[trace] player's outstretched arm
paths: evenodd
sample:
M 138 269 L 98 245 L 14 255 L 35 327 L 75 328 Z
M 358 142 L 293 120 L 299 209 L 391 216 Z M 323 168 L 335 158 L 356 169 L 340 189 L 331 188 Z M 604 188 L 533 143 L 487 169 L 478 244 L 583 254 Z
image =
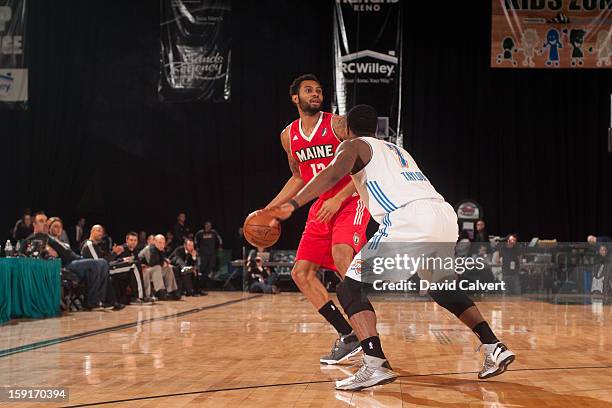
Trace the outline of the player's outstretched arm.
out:
M 300 206 L 309 202 L 334 186 L 338 181 L 352 170 L 358 156 L 358 152 L 353 141 L 345 141 L 340 144 L 333 160 L 328 167 L 319 173 L 303 188 L 299 192 L 293 199 Z
M 355 173 L 362 170 L 370 161 L 372 157 L 371 147 L 359 138 L 351 140 L 348 140 L 341 143 L 336 153 L 336 156 L 329 166 L 318 174 L 292 199 L 280 206 L 271 208 L 266 211 L 274 218 L 270 224 L 271 226 L 278 224 L 279 220 L 284 220 L 290 217 L 295 210 L 318 196 L 333 186 L 345 175 L 351 172 Z
M 334 196 L 334 198 L 340 200 L 338 201 L 343 201 L 357 192 L 357 190 L 353 182 L 352 181 L 349 183 L 341 190 Z
M 293 176 L 285 183 L 282 189 L 277 195 L 265 208 L 275 207 L 285 203 L 298 193 L 304 186 L 304 182 L 302 178 L 297 160 L 292 155 L 290 149 L 290 135 L 287 127 L 281 134 L 281 143 L 287 155 L 288 163 Z
M 278 220 L 283 220 L 289 218 L 295 210 L 328 190 L 353 169 L 357 159 L 359 157 L 358 148 L 353 141 L 344 141 L 339 146 L 334 159 L 327 168 L 323 170 L 319 173 L 303 188 L 299 192 L 295 197 L 279 207 L 274 207 L 269 209 L 270 214 L 275 218 L 270 225 L 278 224 Z

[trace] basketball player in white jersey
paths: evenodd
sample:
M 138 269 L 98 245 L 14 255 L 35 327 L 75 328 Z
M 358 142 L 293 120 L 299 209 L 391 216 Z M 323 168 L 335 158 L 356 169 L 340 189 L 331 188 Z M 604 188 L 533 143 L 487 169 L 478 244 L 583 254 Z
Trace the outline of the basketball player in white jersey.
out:
M 347 115 L 348 139 L 339 146 L 333 162 L 313 179 L 288 203 L 270 210 L 272 215 L 279 219 L 287 219 L 298 208 L 304 205 L 332 186 L 346 174 L 350 174 L 363 201 L 375 220 L 381 224 L 379 231 L 367 244 L 396 243 L 455 243 L 458 237 L 457 217 L 453 209 L 434 188 L 420 170 L 412 157 L 402 147 L 374 138 L 377 126 L 377 112 L 369 105 L 357 105 Z M 376 314 L 365 293 L 361 275 L 361 262 L 362 250 L 356 256 L 348 270 L 344 280 L 337 289 L 337 295 L 361 343 L 364 354 L 363 364 L 359 371 L 346 379 L 336 382 L 336 388 L 343 390 L 357 390 L 394 381 L 397 376 L 392 370 L 383 352 L 376 329 Z M 462 292 L 451 290 L 429 291 L 434 301 L 454 314 L 477 335 L 485 352 L 483 367 L 478 376 L 481 380 L 502 374 L 515 359 L 515 354 L 499 341 L 471 299 Z M 422 273 L 435 282 L 442 277 L 436 277 L 436 271 L 419 271 L 419 276 L 423 279 Z

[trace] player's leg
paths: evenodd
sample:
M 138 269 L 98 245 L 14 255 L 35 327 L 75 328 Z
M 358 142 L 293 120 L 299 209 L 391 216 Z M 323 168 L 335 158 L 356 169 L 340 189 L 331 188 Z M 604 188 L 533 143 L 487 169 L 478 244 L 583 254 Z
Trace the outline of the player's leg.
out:
M 313 262 L 301 259 L 296 261 L 291 272 L 291 276 L 297 287 L 317 310 L 321 309 L 325 304 L 329 302 L 329 296 L 327 291 L 317 276 L 317 272 L 319 269 L 319 265 Z
M 339 335 L 329 353 L 320 357 L 320 362 L 324 364 L 338 364 L 348 359 L 361 351 L 361 344 L 357 336 L 336 305 L 330 299 L 329 303 L 318 309 L 321 314 L 325 316 L 329 322 L 335 321 L 338 323 L 331 323 L 336 327 L 341 318 L 346 324 L 344 332 L 338 331 Z M 344 244 L 340 244 L 332 246 L 332 255 L 333 261 L 330 259 L 323 260 L 324 267 L 331 269 L 335 266 L 337 272 L 341 279 L 349 266 L 354 254 L 352 247 Z M 345 330 L 351 329 L 348 333 Z
M 506 371 L 507 367 L 515 360 L 515 354 L 506 347 L 496 336 L 474 303 L 465 293 L 456 291 L 436 291 L 429 293 L 436 303 L 448 310 L 453 314 L 475 333 L 484 348 L 485 356 L 482 369 L 477 376 L 481 379 L 484 379 L 499 375 Z
M 356 197 L 352 197 L 345 202 L 329 224 L 331 231 L 331 261 L 328 257 L 322 259 L 322 266 L 335 270 L 342 281 L 355 255 L 365 242 L 365 233 L 370 216 L 362 202 Z M 360 338 L 355 331 L 348 335 L 340 336 L 329 355 L 322 357 L 320 361 L 329 364 L 338 363 L 358 353 L 362 349 Z M 376 326 L 375 316 L 372 312 L 369 320 L 375 319 L 372 327 Z M 356 321 L 361 323 L 359 316 Z
M 349 209 L 339 214 L 336 220 L 333 237 L 335 252 L 339 260 L 335 259 L 336 265 L 345 265 L 342 257 L 350 253 L 347 246 L 357 253 L 348 267 L 338 268 L 340 275 L 344 278 L 336 290 L 338 298 L 356 333 L 364 353 L 363 365 L 356 374 L 336 383 L 336 388 L 344 390 L 358 390 L 363 388 L 394 381 L 397 376 L 392 370 L 382 349 L 381 342 L 376 329 L 377 320 L 374 309 L 364 289 L 364 285 L 361 281 L 361 248 L 365 242 L 365 231 L 369 218 L 369 213 L 353 215 Z M 357 211 L 360 207 L 360 203 L 354 203 Z
M 367 339 L 372 336 L 376 336 L 376 316 L 373 310 L 371 311 L 367 310 L 362 312 L 357 313 L 353 316 L 349 316 L 351 324 L 359 340 Z M 343 243 L 333 245 L 332 252 L 335 264 L 342 281 L 344 281 L 346 273 L 349 268 L 355 254 L 353 246 Z M 349 311 L 343 307 L 345 313 L 349 314 Z M 340 298 L 342 292 L 337 292 L 337 293 Z
M 378 335 L 376 328 L 377 321 L 375 312 L 366 294 L 361 287 L 361 283 L 349 277 L 344 279 L 338 289 L 338 296 L 340 302 L 348 316 L 352 326 L 362 345 Z M 375 348 L 369 347 L 370 354 L 381 358 L 385 358 L 384 354 L 381 347 Z M 355 300 L 358 295 L 362 299 L 359 301 Z M 380 344 L 380 340 L 375 340 L 375 344 Z M 364 351 L 367 355 L 366 349 Z
M 328 224 L 317 221 L 316 215 L 323 204 L 323 200 L 319 199 L 313 203 L 308 212 L 308 218 L 296 255 L 296 262 L 291 272 L 291 276 L 300 290 L 325 319 L 336 329 L 339 338 L 349 335 L 353 330 L 336 305 L 329 297 L 327 291 L 316 275 L 320 265 L 335 270 L 331 251 L 332 241 L 331 230 Z M 326 363 L 332 364 L 337 361 L 330 361 Z
M 321 358 L 322 363 L 333 364 L 347 359 L 355 347 L 349 348 L 341 340 L 352 333 L 352 329 L 336 304 L 330 298 L 326 289 L 316 275 L 320 265 L 334 269 L 331 251 L 331 231 L 326 224 L 315 221 L 317 213 L 322 201 L 318 199 L 312 206 L 309 212 L 309 217 L 297 251 L 295 264 L 291 274 L 294 281 L 300 290 L 318 311 L 338 332 L 338 338 L 335 342 L 331 353 Z
M 360 258 L 358 254 L 349 268 L 344 280 L 337 286 L 337 296 L 359 338 L 364 355 L 363 364 L 357 373 L 343 380 L 336 382 L 336 388 L 342 390 L 357 390 L 394 381 L 398 377 L 392 370 L 382 349 L 381 342 L 376 329 L 376 315 L 373 307 L 366 294 L 363 283 L 354 278 L 358 277 L 352 272 L 359 268 Z
M 317 277 L 317 273 L 322 262 L 325 256 L 325 248 L 330 248 L 331 244 L 331 238 L 325 225 L 316 221 L 316 215 L 323 202 L 321 199 L 317 199 L 311 206 L 303 233 L 297 249 L 296 260 L 291 272 L 292 278 L 298 288 L 316 309 L 320 310 L 323 306 L 329 302 L 329 296 L 326 289 Z
M 336 364 L 346 360 L 360 351 L 360 344 L 353 332 L 353 330 L 348 322 L 342 314 L 339 307 L 330 299 L 327 291 L 317 276 L 319 265 L 309 261 L 302 260 L 298 260 L 295 264 L 291 274 L 294 281 L 300 290 L 324 318 L 335 328 L 338 333 L 338 337 L 335 341 L 331 349 L 330 353 L 320 357 L 320 362 L 324 364 Z
M 506 347 L 496 336 L 472 300 L 462 291 L 452 290 L 454 291 L 438 291 L 430 292 L 430 296 L 441 306 L 447 309 L 473 331 L 480 341 L 485 353 L 483 367 L 478 376 L 480 380 L 502 374 L 515 359 L 515 354 Z M 432 242 L 441 242 L 443 247 L 437 246 L 437 250 L 443 252 L 440 256 L 445 257 L 454 256 L 456 236 L 456 225 L 457 219 L 453 208 L 446 203 L 432 202 L 424 202 L 419 205 L 428 208 L 427 212 L 432 218 L 425 221 L 432 225 L 440 224 L 433 228 L 434 232 Z M 444 272 L 439 276 L 445 276 Z
M 332 246 L 332 255 L 334 264 L 336 268 L 338 274 L 342 281 L 353 259 L 356 252 L 353 246 L 346 243 L 333 243 Z
M 331 223 L 332 245 L 332 255 L 335 268 L 341 279 L 343 279 L 354 257 L 361 249 L 366 242 L 366 230 L 371 216 L 362 201 L 357 197 L 351 197 L 344 203 L 339 211 L 333 218 Z

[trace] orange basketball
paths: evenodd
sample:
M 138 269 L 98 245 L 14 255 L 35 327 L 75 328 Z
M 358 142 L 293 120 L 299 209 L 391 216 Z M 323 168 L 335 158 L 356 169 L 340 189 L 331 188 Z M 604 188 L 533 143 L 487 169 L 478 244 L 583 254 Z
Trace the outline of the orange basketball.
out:
M 275 244 L 279 239 L 281 232 L 280 223 L 273 227 L 270 226 L 270 222 L 274 219 L 269 213 L 259 210 L 248 215 L 244 222 L 243 229 L 246 240 L 253 246 L 266 248 Z

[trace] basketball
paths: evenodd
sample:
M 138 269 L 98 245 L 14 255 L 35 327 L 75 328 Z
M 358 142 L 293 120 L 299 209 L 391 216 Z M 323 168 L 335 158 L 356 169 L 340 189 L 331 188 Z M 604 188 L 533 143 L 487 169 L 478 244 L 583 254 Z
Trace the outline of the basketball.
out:
M 273 218 L 272 216 L 262 210 L 258 210 L 248 215 L 243 226 L 244 235 L 247 241 L 253 246 L 266 248 L 275 244 L 279 239 L 281 232 L 281 228 L 280 223 L 273 227 L 269 225 Z

